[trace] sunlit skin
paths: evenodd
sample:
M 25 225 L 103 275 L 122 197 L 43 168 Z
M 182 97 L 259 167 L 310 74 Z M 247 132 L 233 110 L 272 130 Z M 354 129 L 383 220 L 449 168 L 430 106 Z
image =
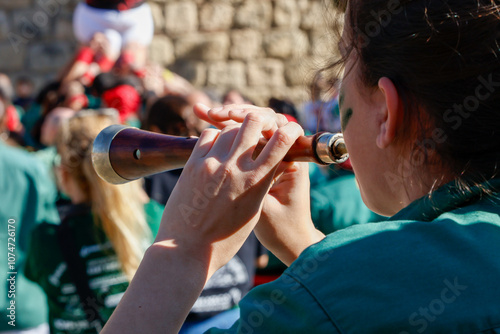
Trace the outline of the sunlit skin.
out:
M 399 174 L 398 167 L 401 159 L 404 155 L 399 144 L 395 143 L 397 120 L 401 115 L 400 100 L 395 87 L 391 80 L 387 78 L 381 78 L 378 85 L 374 87 L 369 87 L 362 81 L 360 60 L 354 49 L 348 57 L 341 83 L 339 103 L 342 130 L 351 159 L 351 163 L 357 179 L 362 197 L 366 205 L 373 211 L 385 216 L 392 216 L 415 199 L 421 197 L 423 193 L 413 193 L 413 189 L 409 188 L 402 184 L 395 185 L 388 182 L 388 176 L 394 176 Z M 348 38 L 349 32 L 345 30 L 343 38 Z M 339 46 L 340 52 L 345 52 L 341 42 Z
M 404 156 L 400 146 L 395 143 L 397 121 L 402 111 L 400 107 L 401 103 L 397 90 L 391 80 L 387 78 L 380 78 L 378 85 L 374 87 L 368 87 L 362 80 L 360 59 L 355 48 L 348 52 L 351 36 L 350 24 L 346 23 L 343 34 L 338 44 L 338 49 L 341 55 L 346 58 L 344 73 L 341 80 L 339 103 L 342 130 L 350 156 L 351 163 L 356 176 L 362 197 L 366 205 L 373 211 L 385 216 L 392 216 L 415 199 L 424 194 L 420 192 L 414 193 L 413 189 L 409 189 L 412 194 L 408 193 L 407 189 L 402 183 L 395 186 L 387 181 L 389 176 L 398 175 L 398 165 L 400 158 Z
M 339 103 L 342 129 L 353 169 L 357 179 L 362 197 L 366 205 L 373 211 L 385 216 L 392 216 L 415 200 L 429 193 L 433 183 L 442 171 L 425 168 L 426 173 L 421 173 L 422 169 L 412 169 L 408 162 L 411 155 L 411 144 L 418 138 L 410 138 L 408 134 L 404 134 L 405 141 L 396 140 L 404 112 L 403 103 L 393 82 L 388 77 L 381 77 L 375 86 L 369 87 L 364 83 L 360 73 L 361 69 L 360 62 L 356 53 L 352 52 L 348 58 L 340 92 L 342 99 Z M 443 179 L 443 183 L 448 181 Z

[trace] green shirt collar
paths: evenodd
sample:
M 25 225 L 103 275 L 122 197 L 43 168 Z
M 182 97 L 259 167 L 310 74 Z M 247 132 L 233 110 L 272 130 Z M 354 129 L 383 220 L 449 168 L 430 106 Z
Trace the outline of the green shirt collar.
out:
M 488 189 L 494 193 L 500 192 L 500 178 L 496 178 L 484 183 L 479 186 L 472 187 L 469 192 L 462 190 L 457 187 L 456 180 L 448 183 L 430 194 L 423 197 L 413 202 L 393 216 L 388 220 L 408 220 L 431 221 L 435 219 L 444 212 L 448 212 L 461 207 L 468 205 L 485 197 L 483 190 Z

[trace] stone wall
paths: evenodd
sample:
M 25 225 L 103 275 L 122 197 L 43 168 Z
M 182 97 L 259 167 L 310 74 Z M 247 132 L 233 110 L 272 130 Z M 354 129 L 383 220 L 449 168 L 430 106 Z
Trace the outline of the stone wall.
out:
M 9 74 L 13 80 L 20 75 L 29 75 L 39 88 L 47 80 L 54 78 L 56 74 L 72 57 L 77 44 L 73 36 L 72 22 L 72 11 L 79 0 L 0 0 L 0 71 Z
M 182 75 L 199 87 L 205 87 L 221 94 L 231 88 L 237 88 L 258 104 L 265 104 L 270 96 L 292 98 L 296 103 L 308 99 L 307 84 L 332 48 L 325 27 L 327 21 L 324 0 L 149 0 L 155 20 L 155 35 L 151 48 L 151 59 Z M 7 73 L 13 77 L 28 74 L 34 78 L 38 85 L 54 76 L 60 68 L 70 60 L 77 46 L 72 31 L 72 11 L 79 0 L 0 0 L 0 71 Z

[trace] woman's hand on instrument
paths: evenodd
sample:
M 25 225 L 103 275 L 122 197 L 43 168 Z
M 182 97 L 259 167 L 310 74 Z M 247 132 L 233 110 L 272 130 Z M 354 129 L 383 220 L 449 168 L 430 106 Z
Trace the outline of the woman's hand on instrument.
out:
M 288 266 L 299 256 L 302 251 L 311 245 L 318 242 L 326 236 L 316 229 L 311 219 L 310 206 L 310 188 L 308 162 L 295 162 L 293 163 L 284 163 L 279 169 L 287 167 L 276 180 L 265 199 L 260 220 L 255 230 L 256 235 L 263 245 Z
M 269 139 L 276 129 L 288 123 L 288 121 L 284 115 L 276 113 L 272 109 L 259 107 L 247 104 L 237 105 L 226 105 L 222 107 L 214 108 L 210 108 L 202 104 L 196 104 L 194 107 L 194 112 L 197 117 L 211 124 L 217 128 L 222 129 L 228 126 L 244 123 L 243 122 L 247 114 L 252 113 L 257 113 L 265 116 L 274 119 L 276 126 L 272 127 L 261 134 L 267 139 Z
M 258 222 L 280 228 L 284 226 L 291 232 L 294 228 L 290 223 L 298 224 L 301 219 L 294 219 L 293 212 L 287 215 L 288 206 L 294 206 L 300 197 L 295 197 L 303 186 L 304 174 L 294 172 L 292 167 L 279 178 L 279 173 L 290 167 L 289 163 L 281 164 L 282 159 L 299 136 L 303 134 L 302 128 L 294 123 L 288 123 L 269 109 L 261 109 L 251 106 L 251 110 L 241 111 L 232 108 L 231 114 L 241 125 L 229 119 L 219 121 L 229 123 L 221 131 L 213 129 L 205 130 L 200 137 L 167 204 L 155 243 L 148 250 L 136 274 L 119 305 L 106 325 L 105 333 L 135 333 L 139 331 L 151 333 L 178 332 L 183 322 L 211 275 L 234 256 Z M 257 158 L 251 157 L 262 133 L 270 139 Z M 263 206 L 266 210 L 265 218 L 260 220 Z M 287 187 L 291 187 L 294 196 L 287 194 Z M 296 183 L 291 175 L 300 175 Z M 284 218 L 276 218 L 281 214 L 280 210 L 284 211 Z M 278 238 L 286 235 L 277 232 Z M 274 180 L 274 188 L 269 191 Z M 262 202 L 266 195 L 266 203 Z
M 291 146 L 303 132 L 302 128 L 294 123 L 287 123 L 270 111 L 264 112 L 253 106 L 252 111 L 246 112 L 233 108 L 231 113 L 235 119 L 241 120 L 242 124 L 225 126 L 222 130 L 208 129 L 203 132 L 167 204 L 155 245 L 170 247 L 183 248 L 187 257 L 209 262 L 208 269 L 209 276 L 232 258 L 244 242 L 259 220 L 263 204 L 263 199 L 269 191 L 281 161 Z M 262 133 L 271 139 L 256 159 L 252 158 L 253 151 Z
M 255 230 L 260 241 L 281 260 L 288 265 L 295 260 L 304 249 L 324 238 L 324 234 L 318 231 L 313 225 L 310 214 L 309 176 L 307 163 L 289 163 L 283 162 L 276 173 L 274 183 L 264 200 L 264 204 L 260 221 Z M 219 128 L 233 125 L 243 121 L 245 116 L 249 113 L 259 113 L 275 120 L 276 126 L 283 126 L 289 122 L 283 115 L 275 113 L 271 108 L 261 108 L 251 105 L 230 105 L 214 109 L 210 109 L 202 105 L 197 105 L 195 109 L 197 116 Z M 277 128 L 273 128 L 262 133 L 268 139 Z

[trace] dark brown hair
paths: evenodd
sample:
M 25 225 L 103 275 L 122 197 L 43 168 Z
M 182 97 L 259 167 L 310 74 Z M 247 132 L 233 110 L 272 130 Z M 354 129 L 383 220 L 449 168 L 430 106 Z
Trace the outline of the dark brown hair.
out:
M 388 77 L 393 81 L 404 104 L 404 119 L 402 128 L 398 132 L 398 137 L 408 136 L 409 130 L 413 129 L 412 148 L 412 158 L 420 154 L 426 163 L 438 163 L 448 168 L 466 189 L 497 176 L 497 166 L 500 161 L 500 31 L 500 9 L 497 1 L 469 0 L 350 0 L 346 10 L 347 0 L 333 1 L 337 7 L 344 11 L 352 36 L 346 47 L 347 54 L 341 59 L 336 60 L 329 69 L 337 68 L 343 65 L 350 52 L 356 52 L 361 69 L 359 79 L 367 87 L 376 87 L 381 77 Z
M 189 102 L 184 97 L 172 95 L 168 95 L 158 99 L 151 107 L 146 116 L 146 129 L 151 130 L 154 125 L 164 134 L 180 136 L 186 136 L 199 135 L 196 131 L 190 127 L 186 120 L 185 109 L 190 107 Z

